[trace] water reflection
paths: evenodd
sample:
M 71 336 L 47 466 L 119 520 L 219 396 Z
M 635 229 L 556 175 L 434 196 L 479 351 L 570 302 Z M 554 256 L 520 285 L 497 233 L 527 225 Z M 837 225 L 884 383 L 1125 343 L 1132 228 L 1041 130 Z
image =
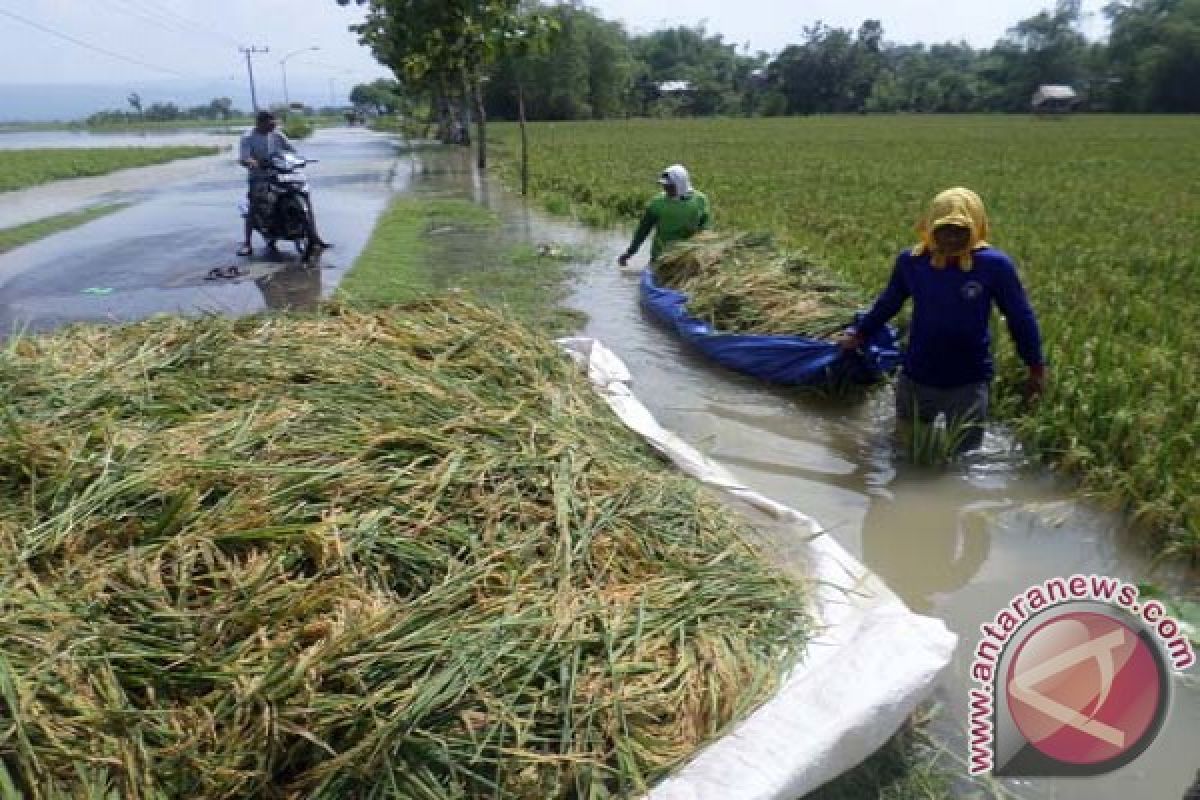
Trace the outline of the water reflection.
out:
M 874 489 L 862 525 L 864 561 L 918 613 L 931 613 L 938 605 L 937 596 L 955 591 L 968 584 L 986 562 L 991 551 L 991 526 L 997 512 L 1010 507 L 1010 502 L 993 492 L 978 489 L 962 479 L 934 476 L 897 476 L 890 489 Z
M 255 284 L 261 292 L 265 303 L 268 309 L 280 311 L 307 311 L 316 309 L 321 299 L 321 270 L 319 262 L 308 266 L 298 261 L 255 279 Z

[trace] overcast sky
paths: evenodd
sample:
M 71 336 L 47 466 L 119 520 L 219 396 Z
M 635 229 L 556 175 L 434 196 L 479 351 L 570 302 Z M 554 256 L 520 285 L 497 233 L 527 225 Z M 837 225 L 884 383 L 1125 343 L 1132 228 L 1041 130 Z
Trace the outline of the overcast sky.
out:
M 0 99 L 4 84 L 119 84 L 133 89 L 171 82 L 212 84 L 212 94 L 240 97 L 247 93 L 246 59 L 238 52 L 239 45 L 267 46 L 270 52 L 253 56 L 260 99 L 271 103 L 282 97 L 281 58 L 294 51 L 315 46 L 321 49 L 289 57 L 286 70 L 290 88 L 324 93 L 332 78 L 340 94 L 353 84 L 387 74 L 347 28 L 363 16 L 360 10 L 339 7 L 333 0 L 0 0 Z M 99 53 L 8 16 L 6 12 L 109 52 Z
M 0 0 L 0 94 L 4 83 L 118 84 L 132 88 L 165 80 L 212 83 L 212 94 L 245 94 L 246 66 L 237 49 L 240 44 L 270 47 L 270 53 L 255 56 L 260 98 L 271 102 L 282 97 L 280 58 L 295 50 L 318 45 L 320 51 L 296 55 L 288 61 L 287 74 L 295 93 L 323 91 L 332 81 L 338 89 L 385 74 L 347 28 L 363 12 L 337 6 L 334 0 Z M 835 26 L 856 28 L 866 18 L 881 19 L 889 42 L 967 41 L 976 46 L 989 46 L 1017 21 L 1053 4 L 1051 0 L 969 0 L 952 4 L 930 0 L 708 0 L 666 3 L 649 0 L 594 0 L 589 4 L 606 17 L 622 20 L 633 33 L 666 25 L 706 23 L 709 32 L 721 32 L 728 41 L 771 52 L 799 39 L 803 27 L 818 19 Z M 13 18 L 13 14 L 110 53 L 99 53 Z M 1092 36 L 1102 33 L 1102 20 L 1095 13 L 1087 29 Z M 1085 1 L 1085 11 L 1097 12 L 1105 0 Z

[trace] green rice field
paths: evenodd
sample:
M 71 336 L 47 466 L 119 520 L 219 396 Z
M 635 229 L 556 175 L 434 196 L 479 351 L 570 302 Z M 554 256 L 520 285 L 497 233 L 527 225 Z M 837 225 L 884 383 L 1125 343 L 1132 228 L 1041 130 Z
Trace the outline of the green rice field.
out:
M 1176 557 L 1200 557 L 1200 391 L 1195 384 L 1200 358 L 1200 315 L 1195 308 L 1200 282 L 1200 117 L 1086 116 L 1045 120 L 1022 116 L 895 115 L 764 119 L 670 120 L 535 124 L 531 126 L 531 191 L 546 208 L 602 224 L 631 222 L 656 190 L 655 179 L 665 165 L 678 161 L 690 167 L 697 187 L 709 194 L 718 228 L 774 232 L 787 244 L 807 251 L 870 294 L 883 289 L 896 253 L 915 242 L 913 228 L 929 199 L 940 189 L 963 184 L 982 194 L 992 218 L 992 243 L 1015 257 L 1042 325 L 1051 372 L 1047 393 L 1033 410 L 1018 402 L 1023 370 L 1001 325 L 997 330 L 997 414 L 1010 422 L 1025 445 L 1046 461 L 1080 477 L 1087 492 L 1126 512 L 1161 554 Z M 497 126 L 501 173 L 514 184 L 518 134 L 516 125 Z
M 180 159 L 216 154 L 219 148 L 208 146 L 170 146 L 166 147 L 91 148 L 60 148 L 9 150 L 0 150 L 0 192 L 14 190 L 65 179 L 102 175 L 128 168 L 161 164 Z

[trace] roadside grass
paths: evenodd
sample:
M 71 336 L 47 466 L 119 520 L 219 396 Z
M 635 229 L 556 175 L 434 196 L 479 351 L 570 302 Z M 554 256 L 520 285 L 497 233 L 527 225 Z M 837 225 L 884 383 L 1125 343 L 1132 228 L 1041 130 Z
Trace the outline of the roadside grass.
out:
M 53 234 L 81 226 L 95 220 L 122 210 L 128 207 L 128 202 L 95 206 L 79 211 L 55 215 L 14 227 L 0 229 L 0 255 Z
M 899 732 L 862 764 L 799 800 L 947 800 L 954 798 L 977 800 L 1020 800 L 1020 796 L 990 776 L 979 778 L 968 778 L 966 764 L 936 739 L 930 732 L 932 722 L 939 712 L 937 706 L 928 706 L 919 710 Z
M 553 249 L 543 251 L 527 245 L 495 246 L 502 239 L 498 217 L 477 205 L 463 200 L 402 197 L 394 201 L 382 215 L 369 242 L 337 290 L 338 298 L 355 306 L 368 308 L 408 303 L 442 292 L 462 293 L 503 309 L 515 318 L 553 336 L 578 329 L 582 315 L 559 305 L 565 295 L 564 282 L 571 258 L 569 253 Z
M 212 146 L 169 146 L 165 147 L 24 149 L 20 150 L 0 150 L 0 192 L 9 191 L 72 178 L 98 176 L 129 168 L 162 164 L 181 159 L 213 155 L 220 152 L 220 148 Z
M 1200 561 L 1200 460 L 1194 456 L 1200 433 L 1200 317 L 1194 298 L 1200 290 L 1200 203 L 1193 188 L 1200 179 L 1200 119 L 1193 117 L 1081 115 L 1051 126 L 1023 115 L 875 115 L 772 119 L 647 120 L 531 124 L 531 195 L 551 212 L 570 214 L 589 224 L 631 224 L 655 190 L 654 179 L 667 163 L 685 163 L 711 200 L 718 229 L 775 232 L 784 243 L 808 252 L 872 295 L 884 287 L 897 252 L 915 243 L 914 223 L 938 189 L 966 185 L 980 192 L 992 215 L 992 242 L 1014 256 L 1042 325 L 1050 368 L 1047 391 L 1032 409 L 1020 402 L 1024 370 L 1001 323 L 995 326 L 997 369 L 993 415 L 1010 423 L 1028 452 L 1080 480 L 1085 494 L 1127 515 L 1150 549 L 1167 558 Z M 497 169 L 510 185 L 516 180 L 517 125 L 495 124 Z
M 953 796 L 951 775 L 936 748 L 919 728 L 906 727 L 864 763 L 805 797 L 801 800 L 944 800 Z

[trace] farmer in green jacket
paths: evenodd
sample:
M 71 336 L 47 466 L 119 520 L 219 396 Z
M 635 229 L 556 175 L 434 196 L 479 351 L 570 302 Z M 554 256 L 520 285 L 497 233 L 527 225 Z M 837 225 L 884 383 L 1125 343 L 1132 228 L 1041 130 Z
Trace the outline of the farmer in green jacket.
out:
M 629 260 L 639 249 L 652 230 L 654 234 L 651 253 L 652 262 L 657 260 L 669 245 L 689 238 L 698 232 L 709 227 L 711 219 L 707 197 L 692 187 L 688 172 L 682 165 L 672 165 L 663 172 L 658 182 L 663 188 L 663 193 L 651 200 L 645 211 L 629 248 L 619 259 L 619 264 L 623 267 L 627 266 Z

